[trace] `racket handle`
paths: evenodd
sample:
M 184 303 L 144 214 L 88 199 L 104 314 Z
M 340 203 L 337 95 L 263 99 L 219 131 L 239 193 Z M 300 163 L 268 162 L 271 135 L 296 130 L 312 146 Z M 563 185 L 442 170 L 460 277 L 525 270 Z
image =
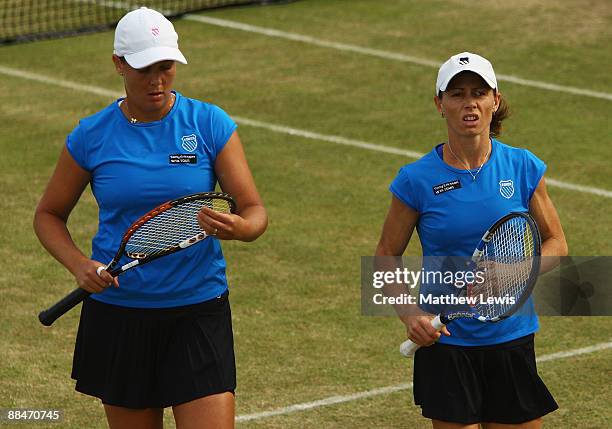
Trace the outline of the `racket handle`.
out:
M 410 340 L 406 340 L 401 344 L 399 349 L 401 354 L 406 357 L 412 356 L 420 346 L 412 341 Z M 445 325 L 441 320 L 440 314 L 430 321 L 432 325 L 437 331 L 442 329 Z
M 81 288 L 77 288 L 55 304 L 46 310 L 39 313 L 39 321 L 45 326 L 51 326 L 57 319 L 84 300 L 90 293 Z

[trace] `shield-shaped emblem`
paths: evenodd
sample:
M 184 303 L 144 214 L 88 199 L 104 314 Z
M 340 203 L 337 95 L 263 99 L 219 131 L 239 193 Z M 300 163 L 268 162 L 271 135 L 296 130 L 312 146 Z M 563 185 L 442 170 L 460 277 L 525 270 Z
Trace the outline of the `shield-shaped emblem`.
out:
M 185 136 L 181 137 L 182 143 L 181 145 L 183 149 L 184 149 L 189 152 L 194 152 L 197 147 L 197 139 L 195 134 Z
M 510 199 L 514 194 L 513 180 L 503 180 L 499 182 L 499 186 L 500 194 L 504 197 L 508 199 Z

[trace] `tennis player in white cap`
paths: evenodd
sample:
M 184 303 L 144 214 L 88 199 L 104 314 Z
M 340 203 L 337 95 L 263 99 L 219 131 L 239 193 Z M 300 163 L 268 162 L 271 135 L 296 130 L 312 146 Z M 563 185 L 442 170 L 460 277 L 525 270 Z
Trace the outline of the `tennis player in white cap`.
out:
M 488 60 L 474 53 L 462 52 L 449 58 L 439 69 L 435 89 L 434 101 L 437 110 L 446 123 L 448 140 L 435 146 L 433 150 L 418 160 L 401 168 L 390 186 L 392 200 L 376 251 L 377 256 L 398 256 L 403 254 L 416 227 L 424 256 L 442 257 L 455 256 L 469 258 L 485 231 L 494 221 L 511 212 L 530 212 L 542 233 L 542 256 L 563 256 L 567 254 L 567 244 L 556 210 L 547 193 L 544 176 L 547 165 L 528 150 L 508 146 L 497 139 L 501 132 L 502 121 L 508 116 L 508 107 L 501 94 L 493 67 Z M 438 333 L 429 322 L 439 311 L 430 307 L 412 308 L 400 316 L 406 327 L 408 338 L 422 347 L 414 354 L 414 402 L 421 407 L 423 416 L 430 419 L 435 429 L 499 429 L 506 428 L 539 429 L 542 424 L 541 417 L 557 408 L 556 403 L 537 373 L 534 349 L 534 335 L 538 329 L 538 319 L 529 300 L 522 311 L 498 323 L 483 323 L 473 319 L 458 319 Z M 544 258 L 542 265 L 544 271 L 553 268 L 555 258 Z
M 234 121 L 217 106 L 188 98 L 173 90 L 177 62 L 188 64 L 178 45 L 178 36 L 171 22 L 154 9 L 140 8 L 125 15 L 116 26 L 113 62 L 124 83 L 126 95 L 92 116 L 82 119 L 67 139 L 56 168 L 35 213 L 35 230 L 44 246 L 73 274 L 79 286 L 93 294 L 83 304 L 74 355 L 72 374 L 78 391 L 102 399 L 110 429 L 163 428 L 163 408 L 172 407 L 177 429 L 204 428 L 230 428 L 234 426 L 234 393 L 236 382 L 232 328 L 224 257 L 219 240 L 252 241 L 265 231 L 267 216 L 247 163 Z M 236 200 L 236 214 L 222 214 L 203 208 L 197 217 L 200 225 L 212 237 L 195 246 L 123 275 L 119 281 L 103 271 L 98 275 L 96 269 L 111 259 L 123 234 L 135 220 L 163 202 L 193 193 L 214 191 L 217 183 Z M 66 225 L 70 213 L 89 183 L 99 208 L 98 232 L 92 242 L 92 256 L 86 256 L 72 241 Z

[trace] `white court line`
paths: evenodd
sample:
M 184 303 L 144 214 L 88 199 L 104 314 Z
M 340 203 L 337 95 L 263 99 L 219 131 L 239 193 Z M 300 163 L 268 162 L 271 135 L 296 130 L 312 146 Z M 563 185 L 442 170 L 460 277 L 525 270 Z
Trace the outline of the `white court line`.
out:
M 50 84 L 82 92 L 86 92 L 107 97 L 120 97 L 125 96 L 123 92 L 112 91 L 107 89 L 89 85 L 81 84 L 73 82 L 38 74 L 22 70 L 7 67 L 0 65 L 0 73 L 10 76 L 36 81 L 41 83 Z
M 350 44 L 335 42 L 301 34 L 294 33 L 227 20 L 208 16 L 188 14 L 182 19 L 248 32 L 309 44 L 321 47 L 328 48 L 386 59 L 437 68 L 442 64 L 439 62 L 394 52 L 368 48 Z M 520 85 L 553 91 L 608 100 L 612 100 L 612 94 L 608 93 L 526 79 L 511 75 L 497 74 L 498 81 L 505 81 Z
M 349 139 L 339 136 L 321 134 L 304 130 L 259 121 L 237 116 L 232 116 L 236 121 L 245 125 L 261 128 L 280 133 L 316 140 L 320 140 L 337 144 L 361 148 L 364 149 L 404 156 L 417 159 L 423 157 L 423 153 L 394 147 L 381 145 L 355 140 Z
M 375 151 L 405 156 L 411 158 L 417 159 L 423 156 L 423 153 L 394 147 L 370 143 L 362 141 L 348 139 L 340 136 L 328 135 L 320 134 L 304 130 L 278 125 L 271 124 L 246 118 L 235 116 L 234 119 L 238 122 L 243 124 L 265 129 L 276 132 L 317 140 Z M 592 194 L 608 198 L 612 198 L 612 191 L 593 187 L 570 183 L 547 177 L 546 182 L 548 186 L 575 191 L 582 193 Z
M 342 395 L 334 396 L 310 402 L 296 404 L 289 406 L 273 410 L 236 416 L 236 421 L 247 421 L 294 413 L 321 407 L 344 403 L 366 398 L 394 393 L 400 391 L 411 389 L 413 384 L 411 383 L 405 383 L 366 391 L 347 395 Z M 540 363 L 587 354 L 612 348 L 612 341 L 609 341 L 582 348 L 561 352 L 544 355 L 537 358 L 536 361 Z
M 186 14 L 182 18 L 186 20 L 194 21 L 211 25 L 265 35 L 269 37 L 275 37 L 293 41 L 311 44 L 316 46 L 361 54 L 381 58 L 436 68 L 440 66 L 440 62 L 399 53 L 364 47 L 350 44 L 335 42 L 304 35 L 222 19 L 202 15 Z M 498 74 L 496 78 L 500 81 L 507 81 L 520 85 L 534 87 L 547 90 L 603 99 L 612 100 L 612 94 L 608 93 L 538 81 L 521 78 L 517 76 Z M 110 0 L 102 2 L 104 6 L 126 10 L 130 8 L 128 3 Z M 174 15 L 173 11 L 164 10 L 160 11 L 166 15 Z M 93 3 L 95 0 L 77 0 L 86 3 Z
M 608 349 L 612 347 L 612 341 L 609 341 L 578 349 L 544 355 L 535 359 L 539 363 L 550 361 L 591 353 Z
M 240 415 L 236 417 L 236 421 L 247 421 L 282 415 L 290 414 L 296 412 L 342 403 L 358 400 L 370 397 L 398 392 L 412 388 L 412 382 L 398 385 L 380 388 L 348 395 L 334 396 L 310 402 L 297 404 L 273 410 L 244 415 Z
M 340 136 L 321 134 L 309 131 L 264 122 L 238 116 L 232 116 L 238 123 L 271 131 L 305 138 L 380 152 L 405 156 L 409 158 L 417 159 L 424 155 L 424 153 L 345 138 Z M 0 65 L 0 73 L 7 75 L 55 85 L 73 90 L 92 93 L 98 95 L 115 98 L 123 96 L 123 92 L 114 91 L 94 86 L 81 84 L 21 70 L 11 68 Z M 583 193 L 596 195 L 612 199 L 612 191 L 603 189 L 560 181 L 552 178 L 547 178 L 547 183 L 551 186 Z

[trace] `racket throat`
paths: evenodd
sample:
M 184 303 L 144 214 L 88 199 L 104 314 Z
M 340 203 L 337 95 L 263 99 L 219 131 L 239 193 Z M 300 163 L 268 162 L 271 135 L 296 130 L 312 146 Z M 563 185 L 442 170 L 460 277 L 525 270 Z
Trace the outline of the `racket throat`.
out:
M 139 265 L 140 261 L 139 259 L 132 261 L 120 267 L 121 272 L 123 272 L 137 265 Z
M 201 232 L 195 236 L 180 242 L 178 246 L 182 249 L 186 248 L 193 245 L 200 241 L 204 240 L 207 236 L 206 232 Z

